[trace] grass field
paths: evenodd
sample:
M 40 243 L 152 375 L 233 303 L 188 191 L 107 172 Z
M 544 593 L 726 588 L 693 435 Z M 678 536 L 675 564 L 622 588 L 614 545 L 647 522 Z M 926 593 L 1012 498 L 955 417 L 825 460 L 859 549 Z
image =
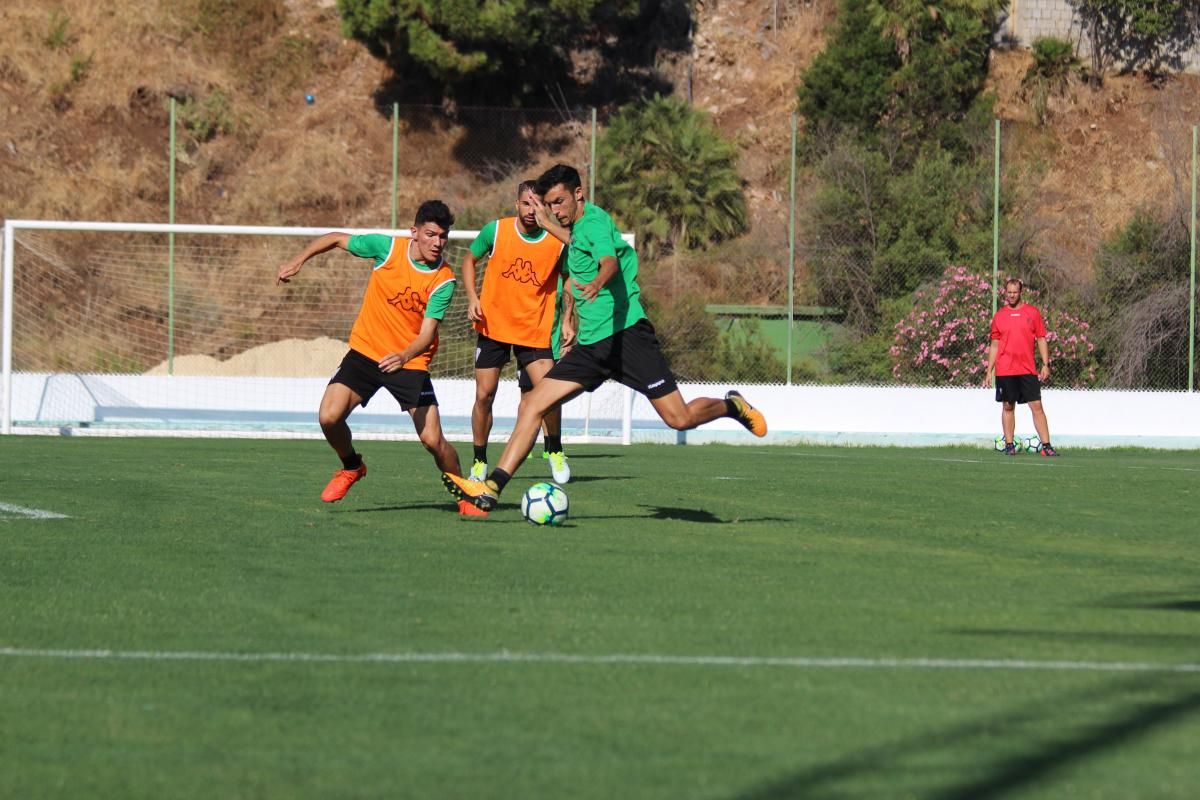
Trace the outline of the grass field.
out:
M 515 508 L 522 488 L 545 474 L 544 461 L 529 461 L 489 520 L 459 520 L 426 454 L 416 444 L 364 443 L 370 474 L 343 502 L 326 507 L 317 496 L 337 462 L 322 442 L 6 437 L 0 451 L 0 797 L 793 798 L 1194 797 L 1200 782 L 1200 559 L 1197 555 L 1200 461 L 1193 452 L 1067 451 L 1060 459 L 1006 458 L 986 450 L 690 446 L 574 447 L 571 522 L 561 530 L 531 527 Z

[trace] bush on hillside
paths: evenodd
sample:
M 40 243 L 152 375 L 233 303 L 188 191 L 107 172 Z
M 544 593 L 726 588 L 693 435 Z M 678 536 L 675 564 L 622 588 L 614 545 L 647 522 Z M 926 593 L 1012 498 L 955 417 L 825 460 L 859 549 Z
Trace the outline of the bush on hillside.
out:
M 847 323 L 866 334 L 878 327 L 880 306 L 884 299 L 905 295 L 924 282 L 938 275 L 946 262 L 974 260 L 991 248 L 991 201 L 979 190 L 992 184 L 984 162 L 961 164 L 948 152 L 935 150 L 918 158 L 908 169 L 897 168 L 883 153 L 845 138 L 831 145 L 815 167 L 820 187 L 805 212 L 806 258 L 819 303 L 845 310 Z
M 680 249 L 699 249 L 744 234 L 748 222 L 741 180 L 736 170 L 736 148 L 720 135 L 709 116 L 678 98 L 658 97 L 624 109 L 614 117 L 598 143 L 597 201 L 612 212 L 623 226 L 635 229 L 641 251 L 651 258 Z
M 982 384 L 986 373 L 990 336 L 992 291 L 990 279 L 963 266 L 947 267 L 936 287 L 917 291 L 911 312 L 895 325 L 893 343 L 890 349 L 893 377 L 906 384 L 976 386 Z M 1051 366 L 1050 383 L 1054 386 L 1080 388 L 1095 384 L 1098 367 L 1090 325 L 1067 311 L 1040 309 L 1046 323 Z M 1026 288 L 1025 300 L 1036 307 L 1038 292 Z

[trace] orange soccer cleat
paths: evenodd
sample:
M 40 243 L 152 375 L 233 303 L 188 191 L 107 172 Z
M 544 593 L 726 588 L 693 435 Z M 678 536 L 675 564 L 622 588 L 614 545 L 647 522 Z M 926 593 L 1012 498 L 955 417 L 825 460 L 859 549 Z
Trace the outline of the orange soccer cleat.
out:
M 322 501 L 329 503 L 338 501 L 344 497 L 354 483 L 366 476 L 367 472 L 365 461 L 355 470 L 337 470 L 323 491 L 321 497 Z
M 485 518 L 489 516 L 489 512 L 478 508 L 469 501 L 460 499 L 457 503 L 460 516 L 466 518 Z

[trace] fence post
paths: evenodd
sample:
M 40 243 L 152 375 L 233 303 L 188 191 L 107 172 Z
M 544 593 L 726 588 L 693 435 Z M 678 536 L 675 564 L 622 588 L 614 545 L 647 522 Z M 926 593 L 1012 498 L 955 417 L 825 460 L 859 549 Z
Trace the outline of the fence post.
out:
M 597 165 L 596 160 L 597 138 L 597 109 L 592 106 L 591 111 L 590 161 L 588 170 L 589 180 L 588 202 L 595 203 L 595 189 L 596 171 Z
M 168 231 L 168 286 L 167 290 L 168 314 L 168 336 L 167 375 L 173 375 L 174 335 L 174 252 L 175 236 L 174 231 Z M 169 198 L 168 223 L 173 225 L 175 221 L 176 145 L 176 99 L 172 95 L 170 102 L 169 125 Z
M 993 239 L 992 262 L 992 315 L 996 313 L 998 306 L 998 271 L 999 249 L 999 210 L 1000 188 L 1000 160 L 1001 126 L 1000 121 L 997 117 L 994 121 L 994 160 L 993 191 Z
M 390 226 L 393 231 L 397 229 L 398 177 L 398 103 L 394 101 L 392 109 L 392 180 L 391 203 L 391 215 Z
M 786 358 L 786 385 L 792 385 L 793 367 L 794 305 L 796 206 L 797 133 L 798 129 L 798 115 L 794 112 L 791 117 L 791 143 L 789 193 L 788 256 L 788 328 Z
M 1190 222 L 1190 281 L 1189 304 L 1189 357 L 1188 392 L 1194 391 L 1196 324 L 1196 289 L 1197 243 L 1197 151 L 1198 126 L 1193 125 L 1192 133 L 1191 215 Z

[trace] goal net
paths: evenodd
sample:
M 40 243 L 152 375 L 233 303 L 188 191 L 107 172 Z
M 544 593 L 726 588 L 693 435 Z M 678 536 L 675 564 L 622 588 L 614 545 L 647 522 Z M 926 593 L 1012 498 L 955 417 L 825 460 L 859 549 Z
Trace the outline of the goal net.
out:
M 320 437 L 315 414 L 325 386 L 347 349 L 346 339 L 361 302 L 372 264 L 338 249 L 315 257 L 289 284 L 275 284 L 278 266 L 328 229 L 267 227 L 23 221 L 5 223 L 3 253 L 2 432 L 138 435 Z M 475 334 L 467 320 L 465 294 L 460 287 L 440 327 L 440 345 L 431 370 L 448 438 L 469 440 Z M 569 441 L 630 441 L 632 395 L 623 386 L 607 385 L 564 406 L 564 437 Z M 357 437 L 415 439 L 410 419 L 384 391 L 350 418 Z M 519 394 L 511 363 L 505 370 L 495 404 L 493 438 L 506 434 L 515 418 Z M 456 271 L 477 231 L 452 231 L 446 258 Z

